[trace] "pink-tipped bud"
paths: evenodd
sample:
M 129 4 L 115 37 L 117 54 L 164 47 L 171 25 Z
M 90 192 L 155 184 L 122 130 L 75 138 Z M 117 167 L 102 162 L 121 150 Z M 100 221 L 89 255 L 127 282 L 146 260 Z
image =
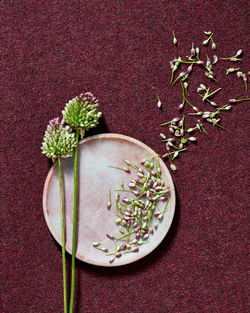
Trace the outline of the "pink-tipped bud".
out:
M 172 61 L 168 62 L 170 63 L 170 67 L 171 69 L 175 66 L 174 65 Z
M 157 173 L 154 171 L 151 172 L 152 176 L 157 177 Z
M 165 201 L 169 198 L 167 196 L 163 196 L 159 199 L 162 201 Z
M 152 234 L 155 232 L 153 230 L 151 226 L 149 229 L 149 233 Z
M 227 102 L 232 103 L 236 103 L 237 102 L 236 99 L 229 99 L 229 101 Z
M 160 214 L 160 216 L 159 214 L 157 218 L 160 222 L 161 219 L 162 221 L 163 215 L 164 214 Z
M 123 170 L 128 173 L 132 172 L 129 170 L 131 169 L 129 169 L 125 167 L 124 166 Z
M 192 142 L 193 142 L 197 141 L 196 137 L 189 137 L 188 140 Z
M 109 239 L 114 240 L 114 236 L 111 234 L 106 234 L 106 235 Z
M 201 116 L 204 120 L 205 119 L 209 118 L 209 114 L 204 114 Z
M 170 150 L 170 148 L 168 143 L 166 143 L 166 149 L 169 150 Z
M 156 201 L 156 197 L 151 197 L 149 201 L 153 203 L 154 202 Z
M 107 209 L 109 210 L 111 207 L 111 202 L 109 200 L 107 204 Z
M 203 63 L 205 62 L 200 60 L 196 62 L 196 64 L 201 65 L 205 64 Z
M 138 233 L 140 232 L 136 233 L 135 238 L 138 239 L 140 238 L 140 233 Z
M 123 198 L 123 200 L 122 201 L 127 204 L 131 203 L 130 202 L 128 198 Z
M 171 121 L 174 122 L 179 122 L 181 119 L 182 118 L 176 117 Z
M 129 182 L 131 183 L 128 183 L 128 187 L 132 189 L 136 187 L 136 186 L 133 182 Z
M 247 76 L 244 72 L 242 76 L 242 77 L 244 81 L 247 81 Z
M 159 229 L 158 228 L 158 224 L 156 222 L 154 226 L 155 230 Z
M 192 48 L 191 51 L 191 55 L 192 57 L 195 56 L 196 53 L 195 48 Z
M 184 107 L 184 103 L 182 103 L 178 106 L 178 110 L 181 111 Z
M 133 191 L 133 193 L 135 196 L 139 196 L 140 194 L 141 193 L 137 190 Z
M 197 107 L 195 106 L 192 107 L 195 112 L 198 112 L 199 111 Z
M 193 65 L 191 64 L 187 69 L 186 73 L 189 73 L 187 74 L 191 73 Z
M 109 263 L 112 264 L 114 262 L 115 258 L 114 256 L 109 259 Z
M 237 57 L 241 55 L 243 51 L 242 49 L 241 49 L 237 51 L 236 56 Z
M 150 186 L 152 185 L 153 181 L 150 177 L 150 179 L 148 181 L 147 185 Z
M 123 253 L 120 252 L 116 253 L 115 257 L 116 255 L 116 258 L 119 258 L 123 255 L 121 254 Z
M 149 234 L 146 234 L 143 236 L 143 240 L 147 240 L 149 238 Z
M 126 248 L 126 244 L 122 244 L 121 246 L 121 250 L 124 250 Z
M 134 252 L 138 252 L 139 250 L 139 249 L 136 245 L 134 248 L 133 247 L 131 251 Z

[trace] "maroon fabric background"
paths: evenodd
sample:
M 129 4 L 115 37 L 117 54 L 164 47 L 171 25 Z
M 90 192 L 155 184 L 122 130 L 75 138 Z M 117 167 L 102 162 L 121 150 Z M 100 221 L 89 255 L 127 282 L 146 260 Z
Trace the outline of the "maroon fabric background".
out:
M 232 56 L 240 47 L 245 51 L 244 60 L 240 65 L 243 71 L 249 70 L 249 22 L 249 0 L 160 1 L 144 0 L 87 1 L 51 0 L 0 1 L 1 19 L 1 83 L 0 87 L 1 109 L 1 294 L 0 311 L 6 313 L 36 313 L 63 312 L 62 291 L 61 256 L 60 248 L 51 236 L 44 219 L 42 208 L 43 185 L 50 166 L 40 149 L 43 136 L 48 120 L 59 115 L 68 100 L 83 91 L 91 91 L 99 98 L 104 118 L 100 126 L 93 133 L 114 132 L 132 136 L 142 141 L 161 154 L 165 152 L 165 146 L 159 141 L 160 123 L 175 116 L 180 97 L 180 87 L 170 88 L 168 83 L 170 78 L 169 61 L 176 56 L 184 56 L 189 53 L 192 41 L 200 46 L 205 37 L 202 30 L 211 30 L 215 32 L 214 38 L 218 48 L 217 56 Z M 100 268 L 77 261 L 77 283 L 76 312 L 83 313 L 184 313 L 188 312 L 217 313 L 243 313 L 247 311 L 249 297 L 247 291 L 247 211 L 249 191 L 248 172 L 249 102 L 236 104 L 232 112 L 223 113 L 223 123 L 228 132 L 207 125 L 210 137 L 199 136 L 198 144 L 193 146 L 176 163 L 178 170 L 174 177 L 178 198 L 175 218 L 169 234 L 159 247 L 147 257 L 133 264 L 119 268 Z M 231 63 L 218 64 L 217 76 L 223 89 L 216 99 L 221 106 L 230 98 L 247 96 L 243 83 L 235 76 L 225 76 L 225 69 Z M 201 82 L 214 86 L 197 71 L 190 80 L 190 98 L 195 105 L 201 101 L 196 93 L 197 84 Z M 152 86 L 156 86 L 163 102 L 163 112 L 158 111 Z M 172 43 L 172 29 L 177 33 L 178 49 Z M 209 54 L 214 55 L 210 47 Z

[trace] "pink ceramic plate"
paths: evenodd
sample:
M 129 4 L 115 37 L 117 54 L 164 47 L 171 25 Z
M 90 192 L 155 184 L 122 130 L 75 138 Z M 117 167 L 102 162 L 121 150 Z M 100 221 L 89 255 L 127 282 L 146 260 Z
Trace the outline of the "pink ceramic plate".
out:
M 133 138 L 118 134 L 102 134 L 90 137 L 79 142 L 79 169 L 78 236 L 76 257 L 81 260 L 88 263 L 100 266 L 119 266 L 133 262 L 147 255 L 157 247 L 166 235 L 169 229 L 173 219 L 175 208 L 175 194 L 173 182 L 170 173 L 162 160 L 160 160 L 160 165 L 162 172 L 162 177 L 171 190 L 169 203 L 163 219 L 159 224 L 158 230 L 151 236 L 149 243 L 142 245 L 138 253 L 128 253 L 117 259 L 110 265 L 109 258 L 104 252 L 98 250 L 92 246 L 92 242 L 100 242 L 111 251 L 113 250 L 113 242 L 105 236 L 108 233 L 119 234 L 119 227 L 115 222 L 116 217 L 115 212 L 115 192 L 112 190 L 120 188 L 120 180 L 124 181 L 126 186 L 130 179 L 136 178 L 136 171 L 129 174 L 121 170 L 110 168 L 107 165 L 119 165 L 126 166 L 123 160 L 127 159 L 134 164 L 140 164 L 141 160 L 145 158 L 150 158 L 156 155 L 154 151 L 144 144 Z M 46 179 L 43 194 L 43 208 L 46 221 L 50 231 L 58 243 L 61 244 L 60 215 L 60 206 L 57 164 L 54 164 L 50 170 Z M 70 254 L 72 247 L 71 243 L 72 229 L 73 203 L 74 188 L 73 177 L 73 157 L 62 160 L 62 167 L 64 190 L 64 203 L 66 215 L 66 249 Z M 109 197 L 109 188 L 112 192 L 112 206 L 110 210 L 107 209 L 107 204 Z M 158 205 L 164 207 L 165 203 L 163 202 Z

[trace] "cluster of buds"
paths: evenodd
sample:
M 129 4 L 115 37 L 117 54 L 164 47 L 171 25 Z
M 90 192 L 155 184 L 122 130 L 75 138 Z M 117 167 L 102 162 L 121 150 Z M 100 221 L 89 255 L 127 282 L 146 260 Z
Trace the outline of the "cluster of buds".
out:
M 52 158 L 53 162 L 60 156 L 64 158 L 71 156 L 74 148 L 76 147 L 76 141 L 75 134 L 69 126 L 65 126 L 65 121 L 63 118 L 60 122 L 60 119 L 57 118 L 50 120 L 45 133 L 41 149 L 43 154 L 45 154 L 48 158 Z
M 218 55 L 213 55 L 213 60 L 211 60 L 207 53 L 205 62 L 200 59 L 200 49 L 192 43 L 190 55 L 183 59 L 180 56 L 170 61 L 171 73 L 170 85 L 174 86 L 174 84 L 178 81 L 182 88 L 182 100 L 177 108 L 179 112 L 183 111 L 186 103 L 190 106 L 195 113 L 188 113 L 188 115 L 193 115 L 197 118 L 195 126 L 187 129 L 184 128 L 184 114 L 182 118 L 177 117 L 167 122 L 160 124 L 160 126 L 167 126 L 170 134 L 169 139 L 162 131 L 160 134 L 160 138 L 166 145 L 166 153 L 161 157 L 168 158 L 172 171 L 176 171 L 176 167 L 172 162 L 175 158 L 179 156 L 180 152 L 187 150 L 187 144 L 190 142 L 196 142 L 196 137 L 188 135 L 196 131 L 207 133 L 202 122 L 207 122 L 215 126 L 225 129 L 220 123 L 221 118 L 217 115 L 223 111 L 228 111 L 232 108 L 230 104 L 233 103 L 250 100 L 249 98 L 235 99 L 229 99 L 229 104 L 218 108 L 217 104 L 212 98 L 223 88 L 218 88 L 212 91 L 210 87 L 206 87 L 204 84 L 200 84 L 197 91 L 204 104 L 207 103 L 216 108 L 214 112 L 199 110 L 196 106 L 192 105 L 188 99 L 188 88 L 189 84 L 187 80 L 193 69 L 196 64 L 201 65 L 205 70 L 205 76 L 214 82 L 218 82 L 215 77 L 213 67 L 219 60 Z M 241 72 L 239 68 L 228 68 L 226 71 L 226 75 L 236 72 L 237 76 L 245 81 L 245 89 L 247 90 L 248 74 Z M 210 31 L 204 31 L 204 34 L 208 36 L 208 38 L 202 42 L 205 47 L 211 42 L 212 49 L 216 51 L 216 45 L 213 39 L 214 34 Z M 232 57 L 219 59 L 226 60 L 234 62 L 241 61 L 242 49 L 241 49 Z M 185 70 L 180 72 L 175 80 L 174 79 L 175 73 L 183 64 L 188 66 Z
M 238 76 L 236 77 L 243 79 L 243 81 L 245 85 L 245 89 L 247 92 L 248 88 L 248 81 L 247 74 L 242 72 L 243 71 L 237 71 L 236 75 Z M 250 74 L 250 72 L 248 72 L 248 77 Z
M 225 60 L 233 62 L 241 61 L 243 59 L 239 58 L 242 54 L 243 52 L 243 50 L 241 49 L 239 50 L 238 50 L 234 56 L 230 57 L 220 58 L 221 60 Z
M 212 105 L 213 107 L 217 107 L 217 104 L 213 101 L 211 99 L 215 94 L 219 92 L 222 88 L 219 88 L 215 90 L 212 92 L 210 92 L 210 87 L 207 88 L 204 84 L 200 84 L 198 88 L 197 89 L 198 94 L 202 97 L 202 100 L 203 102 L 206 101 Z M 203 93 L 205 94 L 202 94 Z
M 213 39 L 213 35 L 215 34 L 210 31 L 204 31 L 204 34 L 208 36 L 208 37 L 207 39 L 203 41 L 203 45 L 206 45 L 204 46 L 208 45 L 208 44 L 211 40 L 212 45 L 212 49 L 215 50 L 216 50 L 216 45 Z
M 106 237 L 114 242 L 115 246 L 114 251 L 108 253 L 107 248 L 100 248 L 101 243 L 93 243 L 93 247 L 105 252 L 107 256 L 111 256 L 109 262 L 113 263 L 116 258 L 120 258 L 122 255 L 130 252 L 134 253 L 139 251 L 139 246 L 147 243 L 150 238 L 158 228 L 158 223 L 161 222 L 167 209 L 167 206 L 170 198 L 169 187 L 167 187 L 161 175 L 161 169 L 159 163 L 159 155 L 149 160 L 142 160 L 141 165 L 134 165 L 129 161 L 125 159 L 125 163 L 136 171 L 136 177 L 128 182 L 126 189 L 123 182 L 121 182 L 121 188 L 114 191 L 118 192 L 115 197 L 116 223 L 120 227 L 119 231 L 122 235 L 116 235 L 108 233 L 107 232 Z M 161 211 L 160 209 L 159 202 L 165 202 L 164 207 Z M 121 192 L 126 195 L 120 196 Z M 109 199 L 108 206 L 110 201 Z
M 82 94 L 74 98 L 67 103 L 62 113 L 66 123 L 70 125 L 75 128 L 80 130 L 81 139 L 84 135 L 85 131 L 89 130 L 89 129 L 97 126 L 99 121 L 98 121 L 102 114 L 98 109 L 98 101 L 94 95 L 89 92 Z
M 202 123 L 199 121 L 194 127 L 186 129 L 184 126 L 185 116 L 181 117 L 183 118 L 176 117 L 170 121 L 164 123 L 160 126 L 168 126 L 170 132 L 174 137 L 167 138 L 166 134 L 161 133 L 160 136 L 162 140 L 166 145 L 166 153 L 161 156 L 164 158 L 168 158 L 170 165 L 171 169 L 175 172 L 177 168 L 173 163 L 173 160 L 177 158 L 181 152 L 188 150 L 188 143 L 197 143 L 197 138 L 191 134 L 196 130 L 203 131 L 206 133 Z

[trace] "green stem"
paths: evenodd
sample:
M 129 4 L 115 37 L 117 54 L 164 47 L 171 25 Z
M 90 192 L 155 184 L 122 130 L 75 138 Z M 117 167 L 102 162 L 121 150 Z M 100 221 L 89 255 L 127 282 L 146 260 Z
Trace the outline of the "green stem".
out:
M 76 132 L 76 145 L 74 157 L 74 201 L 73 222 L 72 243 L 72 262 L 71 281 L 71 285 L 70 302 L 69 313 L 73 313 L 74 294 L 75 288 L 75 264 L 76 244 L 76 231 L 77 211 L 77 190 L 78 192 L 77 183 L 77 167 L 78 159 L 77 161 L 78 153 L 78 147 L 79 133 L 79 129 L 77 129 Z
M 59 154 L 58 159 L 58 169 L 59 181 L 60 201 L 60 209 L 61 225 L 61 229 L 62 249 L 62 255 L 63 275 L 63 285 L 64 305 L 64 313 L 67 313 L 67 290 L 66 271 L 66 266 L 65 247 L 65 233 L 64 216 L 63 197 L 62 186 L 62 182 L 61 163 L 61 158 Z
M 249 101 L 250 99 L 250 98 L 244 98 L 240 99 L 238 99 L 234 102 L 236 102 Z

